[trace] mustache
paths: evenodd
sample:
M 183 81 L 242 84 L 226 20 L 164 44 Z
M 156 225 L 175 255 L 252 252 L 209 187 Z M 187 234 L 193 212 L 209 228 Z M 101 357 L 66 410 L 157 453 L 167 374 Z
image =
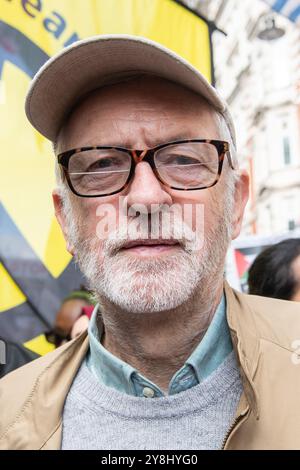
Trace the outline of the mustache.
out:
M 148 223 L 142 224 L 140 220 L 138 221 L 133 220 L 128 227 L 119 227 L 112 232 L 108 234 L 107 238 L 103 241 L 103 251 L 110 256 L 114 256 L 123 249 L 138 245 L 143 245 L 166 244 L 171 245 L 178 244 L 186 251 L 190 251 L 190 246 L 195 242 L 197 237 L 194 231 L 180 218 L 176 218 L 169 224 L 164 225 L 160 224 L 155 227 L 149 227 Z

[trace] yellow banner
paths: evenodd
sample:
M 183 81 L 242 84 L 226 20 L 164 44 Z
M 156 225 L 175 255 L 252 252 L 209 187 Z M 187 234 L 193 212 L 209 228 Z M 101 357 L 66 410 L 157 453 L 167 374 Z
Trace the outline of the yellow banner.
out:
M 54 162 L 50 143 L 32 128 L 26 120 L 24 112 L 24 100 L 31 78 L 47 58 L 78 39 L 100 34 L 124 33 L 144 36 L 159 42 L 183 56 L 211 80 L 211 58 L 209 30 L 207 23 L 174 1 L 168 0 L 0 0 L 0 139 L 1 145 L 0 202 L 18 229 L 44 265 L 54 277 L 59 277 L 70 261 L 61 233 L 54 218 L 51 197 L 51 191 L 54 186 Z M 14 284 L 7 271 L 0 265 L 0 312 L 24 303 L 24 296 Z M 17 259 L 19 254 L 15 253 Z

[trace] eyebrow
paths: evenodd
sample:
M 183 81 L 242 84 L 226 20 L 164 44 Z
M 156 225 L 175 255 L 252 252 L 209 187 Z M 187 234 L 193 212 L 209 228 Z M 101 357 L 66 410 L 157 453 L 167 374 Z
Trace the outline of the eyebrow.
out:
M 162 143 L 166 142 L 179 141 L 193 139 L 201 138 L 198 136 L 194 136 L 190 134 L 175 134 L 177 135 L 170 136 L 168 139 L 164 140 L 164 142 L 158 141 L 155 146 L 157 146 L 161 144 Z
M 168 142 L 180 141 L 194 139 L 196 139 L 205 138 L 198 135 L 197 136 L 193 136 L 190 134 L 185 134 L 187 135 L 181 134 L 175 134 L 177 135 L 172 135 L 162 140 L 158 140 L 154 142 L 151 146 L 145 146 L 145 148 L 154 148 Z M 133 149 L 132 145 L 131 144 L 130 146 L 128 142 L 123 142 L 121 143 L 116 141 L 115 143 L 109 142 L 101 143 L 85 144 L 84 147 L 96 145 L 107 147 L 121 147 L 129 149 Z M 134 149 L 137 150 L 143 150 L 141 149 Z

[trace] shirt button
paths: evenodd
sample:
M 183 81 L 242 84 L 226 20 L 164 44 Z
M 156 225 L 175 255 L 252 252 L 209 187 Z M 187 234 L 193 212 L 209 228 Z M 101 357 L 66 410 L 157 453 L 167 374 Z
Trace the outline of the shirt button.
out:
M 147 398 L 151 398 L 154 397 L 155 392 L 154 391 L 154 390 L 148 387 L 145 387 L 143 390 L 143 396 Z

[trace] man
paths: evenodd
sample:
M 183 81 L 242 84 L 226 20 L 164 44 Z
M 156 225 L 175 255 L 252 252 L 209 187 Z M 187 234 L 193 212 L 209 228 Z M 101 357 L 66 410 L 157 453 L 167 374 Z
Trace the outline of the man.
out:
M 126 36 L 101 36 L 77 43 L 50 60 L 35 78 L 27 98 L 26 111 L 31 123 L 55 144 L 58 188 L 52 193 L 56 215 L 66 238 L 68 249 L 76 258 L 99 302 L 91 318 L 88 333 L 8 377 L 0 383 L 2 402 L 0 448 L 19 449 L 219 449 L 300 448 L 298 399 L 300 382 L 291 344 L 300 334 L 299 309 L 293 303 L 243 295 L 232 290 L 224 280 L 224 260 L 230 240 L 238 236 L 248 195 L 248 175 L 237 167 L 234 128 L 227 106 L 199 72 L 179 56 L 157 44 L 142 38 Z
M 284 240 L 265 249 L 256 257 L 249 270 L 248 282 L 250 294 L 259 295 L 267 297 L 296 301 L 300 302 L 300 238 L 289 239 Z

